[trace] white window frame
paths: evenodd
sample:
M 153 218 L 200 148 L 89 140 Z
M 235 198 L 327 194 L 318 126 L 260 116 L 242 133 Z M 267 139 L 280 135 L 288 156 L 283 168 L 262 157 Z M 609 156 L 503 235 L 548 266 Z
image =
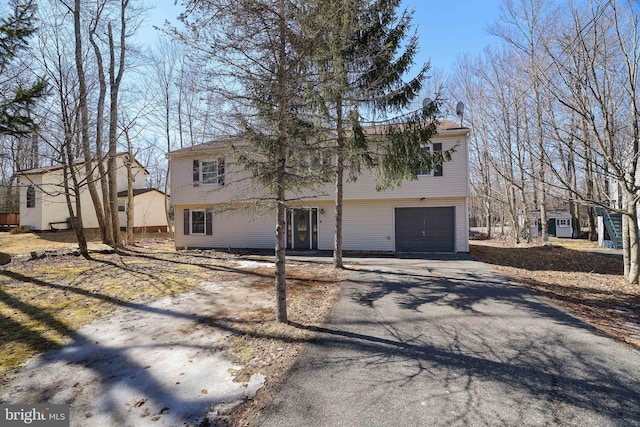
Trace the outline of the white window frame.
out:
M 206 209 L 192 209 L 189 213 L 189 230 L 191 235 L 206 235 Z M 202 232 L 198 232 L 194 231 L 194 213 L 201 213 L 202 215 Z
M 569 219 L 565 218 L 557 218 L 556 223 L 557 226 L 560 227 L 569 227 Z
M 433 154 L 433 144 L 429 143 L 431 144 L 422 144 L 421 146 L 421 150 L 423 151 L 427 151 L 431 154 Z M 417 176 L 422 177 L 430 177 L 434 176 L 434 172 L 435 170 L 433 167 L 432 170 L 428 173 L 418 173 Z
M 218 185 L 219 181 L 219 166 L 217 158 L 216 160 L 201 160 L 199 167 L 199 178 L 200 183 L 204 186 Z M 215 179 L 210 182 L 206 182 L 204 178 L 205 176 L 205 164 L 215 164 Z M 213 172 L 210 173 L 213 174 Z
M 118 202 L 118 212 L 126 212 L 126 201 L 121 199 L 119 199 Z

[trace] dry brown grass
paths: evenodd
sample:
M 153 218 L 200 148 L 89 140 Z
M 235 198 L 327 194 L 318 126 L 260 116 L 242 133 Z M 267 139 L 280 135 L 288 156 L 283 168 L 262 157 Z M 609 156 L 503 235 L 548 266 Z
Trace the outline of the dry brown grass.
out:
M 266 376 L 267 380 L 264 387 L 260 389 L 255 397 L 234 408 L 217 421 L 229 426 L 248 426 L 269 400 L 274 389 L 285 377 L 303 346 L 314 334 L 313 329 L 322 325 L 330 309 L 338 298 L 342 284 L 346 278 L 346 274 L 332 269 L 327 265 L 306 264 L 288 267 L 287 295 L 289 324 L 275 323 L 265 319 L 273 319 L 275 314 L 272 308 L 258 310 L 248 314 L 232 326 L 246 332 L 231 339 L 234 359 L 245 368 L 238 372 L 238 380 L 245 380 L 258 371 Z M 273 286 L 273 280 L 263 281 L 263 286 Z M 273 270 L 260 272 L 273 274 Z M 252 319 L 246 323 L 245 319 Z
M 0 251 L 14 255 L 19 254 L 28 253 L 32 251 L 57 250 L 69 248 L 75 244 L 77 247 L 75 235 L 72 231 L 60 231 L 58 232 L 26 233 L 19 233 L 15 234 L 8 232 L 0 232 Z M 96 231 L 88 231 L 87 235 L 88 241 L 99 241 L 99 237 Z
M 0 269 L 0 373 L 17 366 L 33 355 L 64 344 L 79 327 L 118 308 L 168 295 L 187 291 L 202 281 L 211 279 L 212 273 L 217 268 L 223 268 L 222 261 L 210 260 L 206 268 L 189 263 L 189 259 L 175 254 L 175 262 L 166 262 L 166 255 L 147 256 L 141 253 L 125 252 L 121 254 L 94 254 L 91 260 L 70 255 L 46 257 L 42 259 L 23 261 L 14 261 Z M 215 274 L 223 280 L 225 274 L 223 270 Z
M 527 287 L 531 288 L 592 326 L 620 341 L 640 348 L 640 333 L 629 326 L 635 324 L 640 325 L 640 286 L 627 284 L 623 277 L 623 265 L 621 260 L 593 252 L 597 248 L 594 243 L 581 240 L 553 239 L 552 245 L 544 246 L 537 244 L 515 247 L 503 241 L 492 240 L 472 242 L 470 252 L 478 260 L 495 265 L 498 270 Z
M 260 295 L 274 288 L 273 268 L 240 268 L 233 262 L 238 256 L 229 253 L 210 251 L 174 251 L 172 242 L 155 237 L 140 239 L 138 245 L 118 254 L 93 254 L 91 260 L 71 255 L 55 256 L 32 260 L 13 261 L 0 269 L 0 375 L 18 366 L 32 356 L 65 343 L 80 326 L 122 307 L 131 307 L 162 296 L 185 292 L 204 281 L 244 281 L 250 276 L 251 287 Z M 265 390 L 269 390 L 287 371 L 303 345 L 311 336 L 309 329 L 274 323 L 275 313 L 267 304 L 267 308 L 241 312 L 238 316 L 214 319 L 241 332 L 230 337 L 220 347 L 244 367 L 236 379 L 241 381 L 257 371 L 268 377 Z M 302 265 L 288 265 L 288 310 L 290 319 L 296 323 L 311 326 L 319 325 L 338 295 L 343 278 L 328 265 Z M 61 246 L 45 244 L 51 236 L 31 235 L 13 243 L 13 251 L 21 253 L 69 246 L 62 233 L 50 233 L 57 237 Z M 247 417 L 261 401 L 259 397 L 236 413 L 238 418 Z M 268 393 L 262 390 L 261 395 L 265 399 Z

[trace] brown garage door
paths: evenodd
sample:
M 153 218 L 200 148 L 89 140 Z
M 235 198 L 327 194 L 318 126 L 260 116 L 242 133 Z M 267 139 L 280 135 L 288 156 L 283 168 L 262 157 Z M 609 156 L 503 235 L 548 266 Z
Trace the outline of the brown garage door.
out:
M 437 208 L 395 208 L 395 235 L 396 251 L 401 252 L 455 252 L 455 207 L 439 207 Z

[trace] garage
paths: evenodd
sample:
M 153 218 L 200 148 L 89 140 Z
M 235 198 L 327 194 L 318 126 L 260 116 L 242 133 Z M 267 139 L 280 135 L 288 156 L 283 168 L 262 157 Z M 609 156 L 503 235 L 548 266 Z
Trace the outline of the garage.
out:
M 413 207 L 411 208 L 395 208 L 395 246 L 397 252 L 455 252 L 455 207 L 433 207 L 429 208 Z

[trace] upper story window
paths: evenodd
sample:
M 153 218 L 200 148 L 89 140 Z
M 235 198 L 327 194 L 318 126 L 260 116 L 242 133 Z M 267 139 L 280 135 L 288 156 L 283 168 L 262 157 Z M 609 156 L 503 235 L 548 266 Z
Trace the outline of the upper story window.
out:
M 225 165 L 224 158 L 219 158 L 216 160 L 193 160 L 193 186 L 206 185 L 217 185 L 224 186 L 224 175 Z
M 432 144 L 426 144 L 422 146 L 421 147 L 421 151 L 424 153 L 431 155 L 433 151 L 433 147 Z M 429 171 L 423 170 L 418 171 L 418 176 L 432 176 L 434 175 L 433 170 Z
M 34 208 L 35 206 L 35 189 L 34 185 L 29 185 L 27 189 L 26 196 L 26 202 L 27 208 Z
M 437 176 L 435 177 L 443 176 L 443 164 L 436 164 L 430 172 L 424 171 L 419 171 L 418 174 L 420 176 Z M 431 144 L 426 144 L 421 147 L 422 151 L 432 155 L 438 152 L 442 152 L 442 143 L 435 143 Z
M 201 173 L 200 180 L 203 185 L 209 185 L 218 184 L 218 164 L 217 160 L 215 161 L 202 161 L 200 173 Z

